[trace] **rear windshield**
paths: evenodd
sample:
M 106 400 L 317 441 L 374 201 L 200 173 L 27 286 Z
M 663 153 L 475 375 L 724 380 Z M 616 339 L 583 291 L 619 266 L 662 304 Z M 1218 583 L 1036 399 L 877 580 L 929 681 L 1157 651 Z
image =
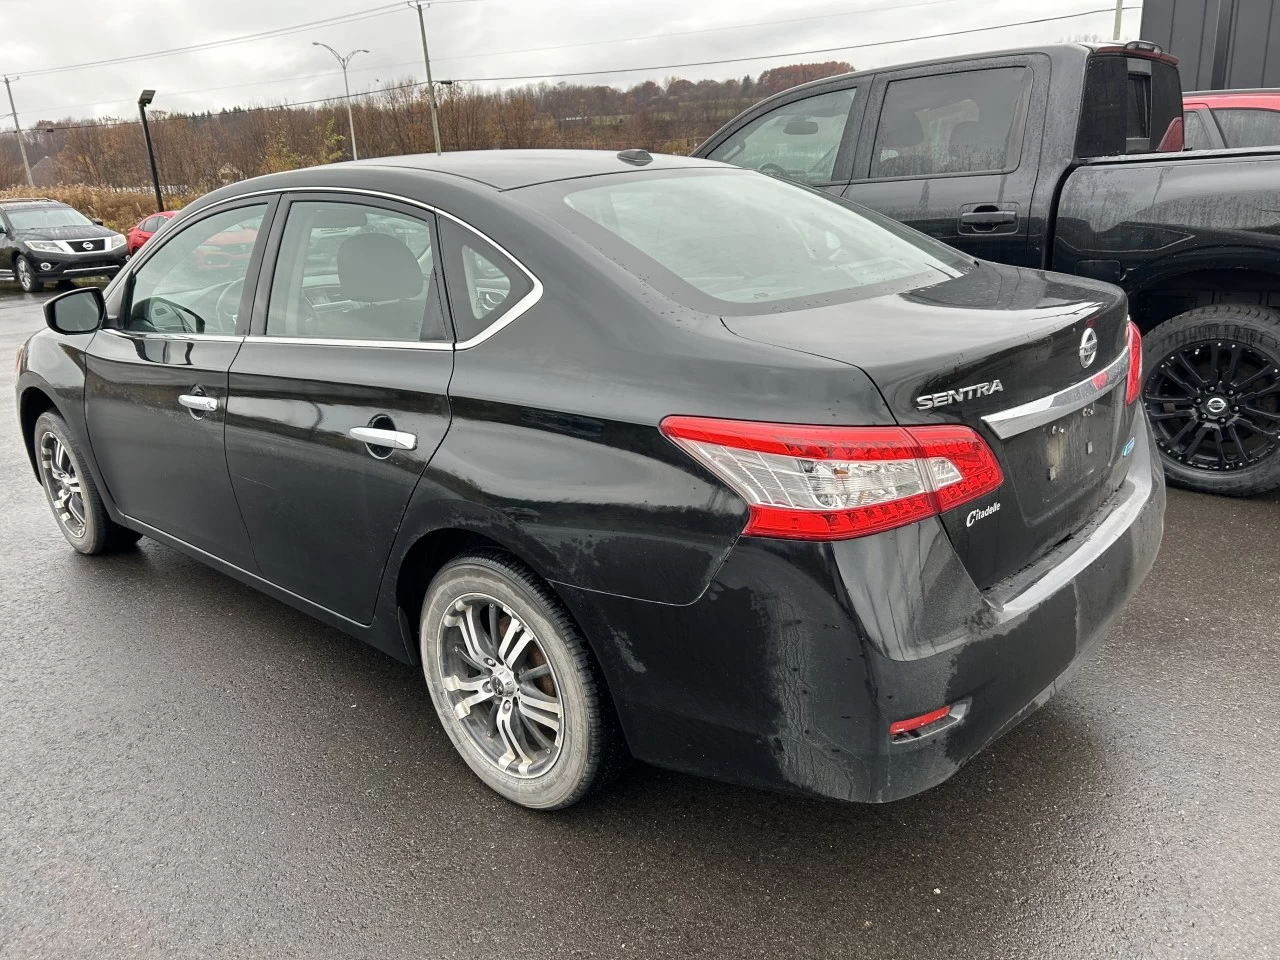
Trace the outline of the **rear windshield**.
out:
M 817 191 L 765 175 L 741 170 L 683 170 L 559 182 L 531 189 L 525 197 L 562 224 L 592 242 L 634 274 L 652 282 L 689 306 L 718 313 L 756 313 L 835 302 L 935 284 L 960 275 L 972 261 L 913 231 Z
M 92 221 L 71 207 L 54 205 L 11 208 L 6 210 L 8 217 L 16 231 L 48 228 L 53 227 L 90 225 Z

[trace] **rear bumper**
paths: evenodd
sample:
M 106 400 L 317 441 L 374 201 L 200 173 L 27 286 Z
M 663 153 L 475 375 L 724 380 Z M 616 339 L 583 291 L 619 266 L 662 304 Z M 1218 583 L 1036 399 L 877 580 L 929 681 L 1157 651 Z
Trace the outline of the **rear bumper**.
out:
M 882 802 L 907 797 L 936 785 L 1044 702 L 1067 680 L 1116 618 L 1154 563 L 1162 535 L 1165 500 L 1163 475 L 1144 421 L 1126 483 L 1086 527 L 1028 570 L 983 592 L 976 589 L 937 519 L 871 537 L 825 545 L 742 538 L 700 600 L 685 607 L 659 604 L 560 587 L 603 664 L 629 744 L 638 758 L 658 765 L 735 782 L 846 800 Z M 889 724 L 951 704 L 962 704 L 963 719 L 931 726 L 922 737 L 890 740 Z

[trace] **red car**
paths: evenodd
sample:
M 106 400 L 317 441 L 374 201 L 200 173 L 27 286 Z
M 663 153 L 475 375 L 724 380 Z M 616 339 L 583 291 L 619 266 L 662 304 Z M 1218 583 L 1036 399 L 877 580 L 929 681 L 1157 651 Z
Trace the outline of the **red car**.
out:
M 127 252 L 131 256 L 137 252 L 161 227 L 165 221 L 174 216 L 177 211 L 164 211 L 145 218 L 127 232 Z
M 1184 135 L 1186 149 L 1218 149 L 1280 145 L 1280 89 L 1249 89 L 1184 93 Z

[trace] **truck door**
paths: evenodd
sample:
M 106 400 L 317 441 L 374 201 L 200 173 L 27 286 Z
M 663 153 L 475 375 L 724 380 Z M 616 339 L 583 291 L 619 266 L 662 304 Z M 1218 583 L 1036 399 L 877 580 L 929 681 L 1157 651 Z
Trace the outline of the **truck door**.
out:
M 867 122 L 854 159 L 854 179 L 842 194 L 979 258 L 1020 265 L 1039 265 L 1039 255 L 1028 250 L 1029 232 L 1043 228 L 1033 223 L 1030 209 L 1038 168 L 1048 83 L 1048 59 L 1041 55 L 1020 55 L 893 71 L 877 76 L 867 107 Z

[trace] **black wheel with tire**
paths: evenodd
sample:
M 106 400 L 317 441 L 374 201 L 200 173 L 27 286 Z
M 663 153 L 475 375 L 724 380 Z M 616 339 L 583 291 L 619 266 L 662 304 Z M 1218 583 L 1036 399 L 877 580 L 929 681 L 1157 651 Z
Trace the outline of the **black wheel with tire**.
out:
M 14 269 L 21 289 L 27 293 L 39 293 L 43 288 L 43 283 L 38 279 L 34 266 L 26 256 L 18 255 L 14 262 Z
M 36 421 L 32 437 L 43 487 L 60 530 L 69 543 L 79 552 L 90 555 L 108 552 L 134 545 L 141 535 L 113 522 L 107 514 L 92 477 L 84 467 L 84 458 L 61 417 L 52 412 L 44 412 Z
M 583 640 L 561 603 L 543 582 L 513 559 L 498 551 L 482 551 L 455 558 L 436 575 L 426 593 L 421 620 L 420 644 L 423 667 L 432 700 L 450 740 L 474 773 L 487 785 L 512 802 L 537 810 L 557 810 L 571 805 L 608 780 L 627 759 L 607 693 Z
M 1144 337 L 1144 402 L 1170 484 L 1208 493 L 1239 496 L 1261 493 L 1280 486 L 1280 310 L 1246 305 L 1221 304 L 1196 308 L 1164 322 Z

